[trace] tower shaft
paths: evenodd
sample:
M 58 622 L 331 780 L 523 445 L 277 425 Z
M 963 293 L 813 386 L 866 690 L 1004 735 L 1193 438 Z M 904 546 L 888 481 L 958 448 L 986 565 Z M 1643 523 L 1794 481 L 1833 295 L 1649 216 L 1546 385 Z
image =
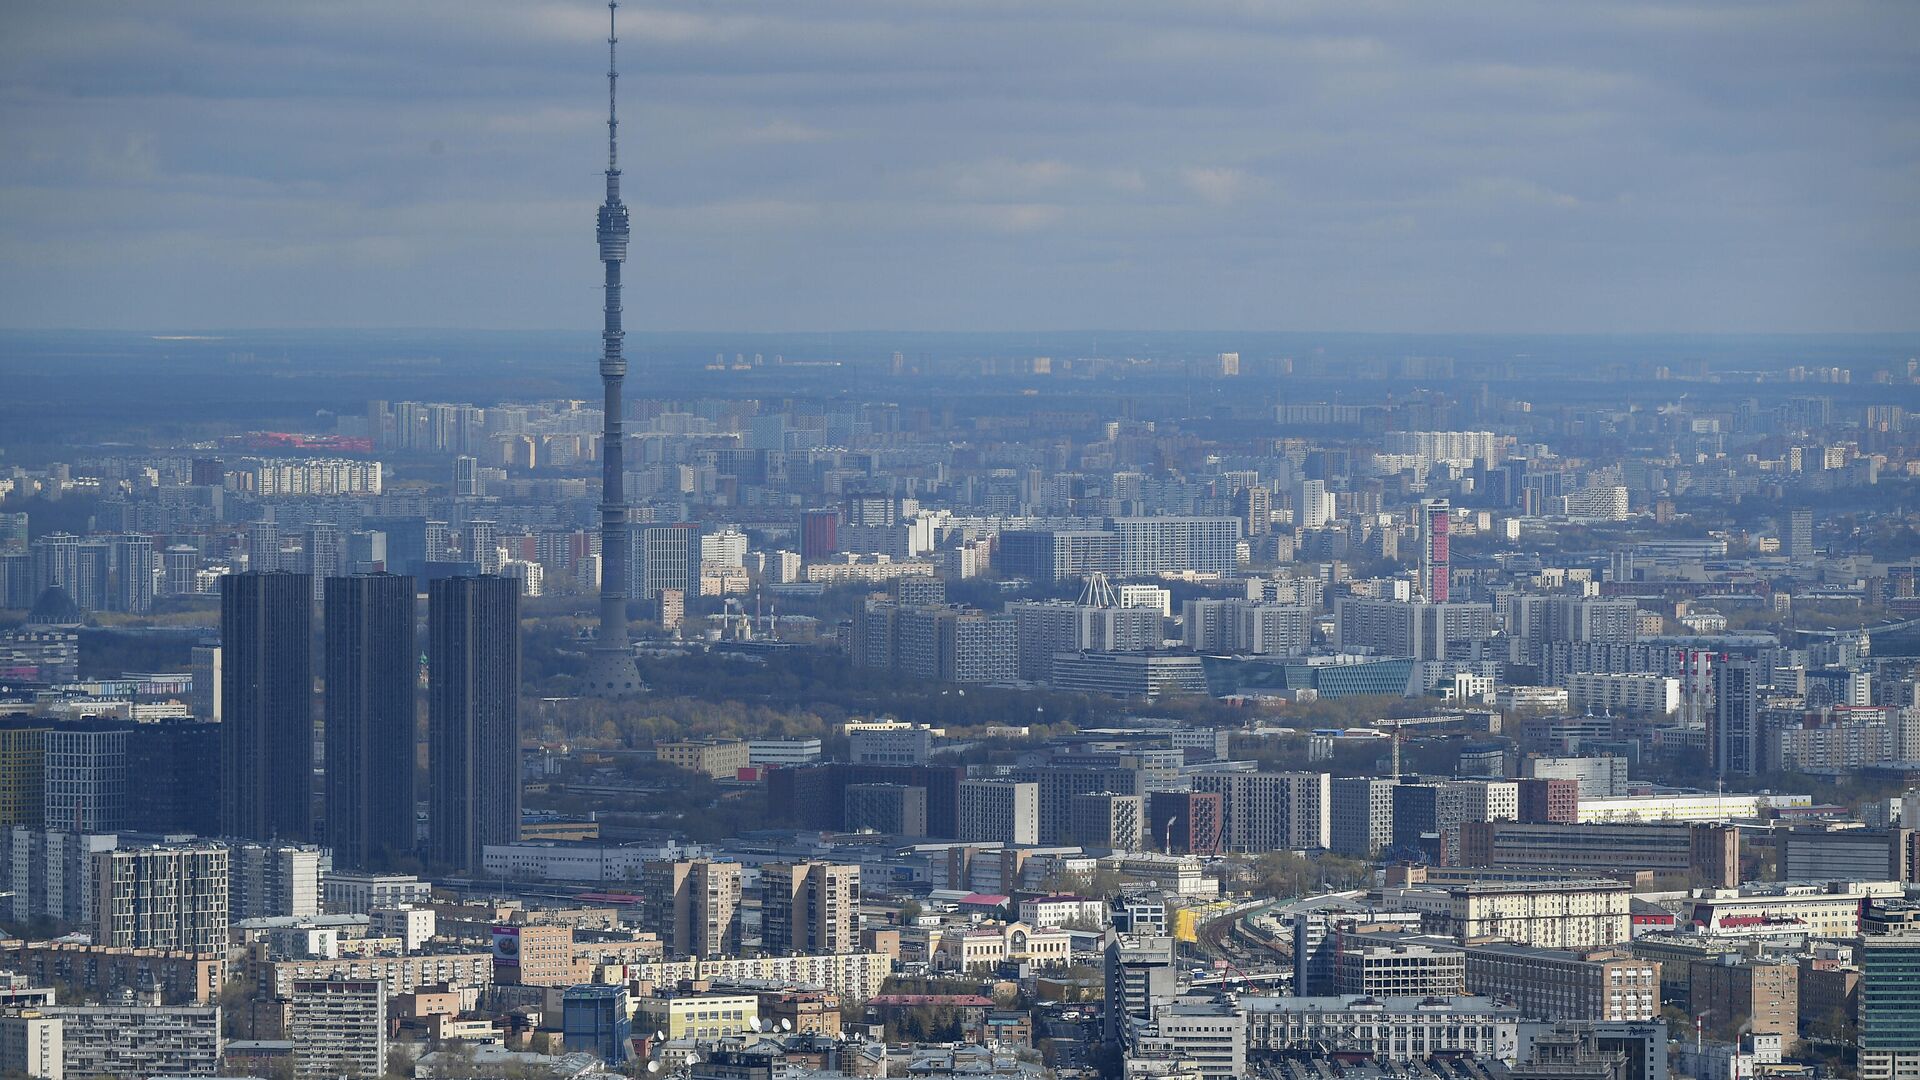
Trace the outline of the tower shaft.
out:
M 629 214 L 620 197 L 620 172 L 617 161 L 616 65 L 615 2 L 609 2 L 608 145 L 605 199 L 597 214 L 597 237 L 604 274 L 602 352 L 599 365 L 603 386 L 602 494 L 599 509 L 601 541 L 601 583 L 599 601 L 599 628 L 591 680 L 594 692 L 618 694 L 639 688 L 630 652 L 626 610 L 630 592 L 631 531 L 624 488 L 623 383 L 627 366 L 623 353 L 622 298 L 622 269 L 629 238 Z

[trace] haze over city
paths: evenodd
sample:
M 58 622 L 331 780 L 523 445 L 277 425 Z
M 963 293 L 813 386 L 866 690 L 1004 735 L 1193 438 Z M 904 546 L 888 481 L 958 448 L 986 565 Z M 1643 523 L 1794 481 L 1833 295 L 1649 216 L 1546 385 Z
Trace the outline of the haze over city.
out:
M 0 11 L 0 1075 L 45 1080 L 214 1076 L 301 1080 L 1905 1080 L 1920 1076 L 1920 369 L 1916 10 L 1910 4 L 1137 3 L 199 3 L 10 4 Z

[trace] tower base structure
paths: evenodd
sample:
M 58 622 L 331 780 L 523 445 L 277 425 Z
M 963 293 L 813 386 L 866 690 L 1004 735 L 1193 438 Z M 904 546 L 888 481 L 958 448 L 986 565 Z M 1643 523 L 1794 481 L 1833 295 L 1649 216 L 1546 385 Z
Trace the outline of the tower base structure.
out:
M 590 651 L 588 669 L 584 676 L 586 696 L 594 698 L 615 698 L 636 695 L 644 692 L 647 688 L 638 673 L 635 660 L 631 652 L 623 649 L 596 649 Z

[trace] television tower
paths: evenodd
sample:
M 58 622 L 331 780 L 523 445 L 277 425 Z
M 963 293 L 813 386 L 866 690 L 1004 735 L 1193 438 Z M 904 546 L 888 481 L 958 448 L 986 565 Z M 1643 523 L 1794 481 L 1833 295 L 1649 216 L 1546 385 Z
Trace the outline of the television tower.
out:
M 629 644 L 627 621 L 631 535 L 624 489 L 623 382 L 627 367 L 623 354 L 621 274 L 629 240 L 629 214 L 620 197 L 617 157 L 617 79 L 615 19 L 618 0 L 609 0 L 608 153 L 605 200 L 597 214 L 597 239 L 604 270 L 604 323 L 599 368 L 604 390 L 602 455 L 603 483 L 600 507 L 601 571 L 599 626 L 588 673 L 588 694 L 601 697 L 619 696 L 643 691 Z

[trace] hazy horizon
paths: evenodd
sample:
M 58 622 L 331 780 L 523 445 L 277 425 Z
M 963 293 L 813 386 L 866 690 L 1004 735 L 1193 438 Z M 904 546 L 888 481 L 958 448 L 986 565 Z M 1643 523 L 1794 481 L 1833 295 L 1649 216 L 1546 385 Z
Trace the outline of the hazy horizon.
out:
M 668 1 L 621 8 L 622 167 L 634 219 L 627 308 L 632 329 L 792 333 L 795 326 L 1038 333 L 1088 327 L 1225 327 L 1317 333 L 1908 333 L 1920 280 L 1920 7 L 1890 2 L 1529 5 L 1502 0 L 1456 9 L 1414 4 L 1068 2 L 1037 7 L 986 0 L 924 9 L 838 0 L 795 9 Z M 0 327 L 586 329 L 598 324 L 593 219 L 605 161 L 605 6 L 589 2 L 344 3 L 294 9 L 208 0 L 172 5 L 9 5 L 0 25 Z

